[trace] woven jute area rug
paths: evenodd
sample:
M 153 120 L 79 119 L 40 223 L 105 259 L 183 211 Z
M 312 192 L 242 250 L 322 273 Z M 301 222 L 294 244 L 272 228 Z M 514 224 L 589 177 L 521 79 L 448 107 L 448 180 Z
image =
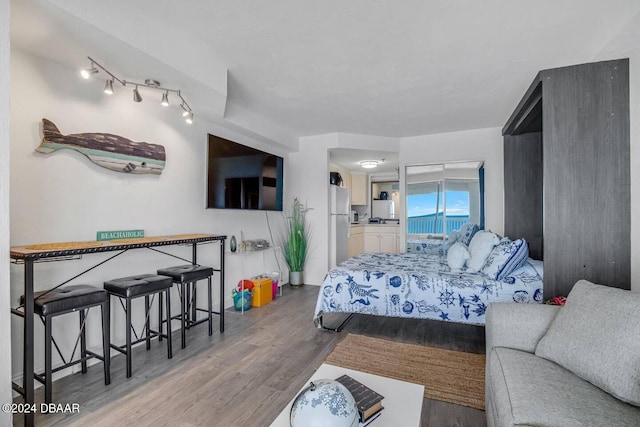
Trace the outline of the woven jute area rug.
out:
M 325 361 L 327 363 L 372 374 L 424 385 L 424 397 L 484 410 L 484 391 L 485 355 L 454 351 L 412 344 L 401 343 L 388 340 L 352 334 L 348 334 L 335 348 Z

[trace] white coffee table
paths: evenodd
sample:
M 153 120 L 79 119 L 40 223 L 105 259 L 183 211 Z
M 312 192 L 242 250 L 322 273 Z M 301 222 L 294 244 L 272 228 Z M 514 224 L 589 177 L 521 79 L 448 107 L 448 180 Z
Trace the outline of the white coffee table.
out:
M 397 426 L 416 426 L 420 426 L 424 389 L 422 385 L 415 384 L 393 379 L 327 364 L 322 364 L 314 374 L 305 384 L 303 388 L 308 386 L 309 381 L 320 379 L 335 379 L 346 374 L 357 380 L 384 396 L 383 404 L 384 408 L 379 417 L 370 423 L 370 427 Z M 290 427 L 289 416 L 294 397 L 270 426 L 274 427 Z

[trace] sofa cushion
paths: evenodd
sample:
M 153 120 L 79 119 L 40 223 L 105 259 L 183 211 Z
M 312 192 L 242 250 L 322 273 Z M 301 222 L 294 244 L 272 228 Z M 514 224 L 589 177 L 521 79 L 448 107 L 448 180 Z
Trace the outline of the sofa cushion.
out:
M 560 311 L 536 347 L 536 355 L 553 361 L 618 398 L 633 405 L 640 406 L 640 316 L 638 310 L 640 303 L 640 294 L 624 290 L 594 284 L 581 279 L 574 286 L 567 298 L 566 304 Z
M 500 426 L 609 426 L 640 426 L 640 409 L 616 399 L 607 393 L 552 362 L 529 353 L 508 348 L 496 347 L 490 352 L 487 368 L 487 411 Z

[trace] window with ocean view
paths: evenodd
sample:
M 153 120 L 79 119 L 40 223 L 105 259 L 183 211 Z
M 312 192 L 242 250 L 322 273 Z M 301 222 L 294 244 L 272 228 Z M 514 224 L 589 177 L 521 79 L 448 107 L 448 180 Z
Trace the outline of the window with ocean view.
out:
M 408 228 L 407 234 L 443 234 L 444 225 L 443 216 L 443 200 L 439 200 L 439 195 L 441 198 L 442 193 L 433 192 L 424 194 L 412 194 L 407 197 Z M 446 209 L 447 213 L 446 218 L 446 235 L 450 234 L 452 231 L 460 229 L 462 225 L 469 222 L 469 191 L 445 191 Z
M 429 235 L 445 237 L 455 230 L 459 230 L 465 223 L 483 224 L 483 201 L 484 171 L 482 162 L 462 162 L 455 163 L 407 166 L 406 173 L 406 203 L 407 235 Z

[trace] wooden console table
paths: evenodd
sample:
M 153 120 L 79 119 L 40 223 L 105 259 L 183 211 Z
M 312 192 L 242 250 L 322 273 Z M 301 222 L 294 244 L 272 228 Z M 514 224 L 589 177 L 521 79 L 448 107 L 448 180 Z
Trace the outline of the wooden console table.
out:
M 126 239 L 106 241 L 51 243 L 11 247 L 10 257 L 15 263 L 24 264 L 24 312 L 12 308 L 13 313 L 24 317 L 23 386 L 13 383 L 13 389 L 23 395 L 26 404 L 33 405 L 34 399 L 34 262 L 58 261 L 78 258 L 87 254 L 118 251 L 118 253 L 77 275 L 58 286 L 65 284 L 87 272 L 132 249 L 148 248 L 173 257 L 181 258 L 153 248 L 163 246 L 192 244 L 192 264 L 197 264 L 197 244 L 220 241 L 220 264 L 219 269 L 213 269 L 220 274 L 220 307 L 219 311 L 220 323 L 220 332 L 224 332 L 224 279 L 225 245 L 226 235 L 198 234 L 186 234 L 169 236 Z M 33 426 L 35 416 L 34 412 L 24 411 L 24 426 Z

